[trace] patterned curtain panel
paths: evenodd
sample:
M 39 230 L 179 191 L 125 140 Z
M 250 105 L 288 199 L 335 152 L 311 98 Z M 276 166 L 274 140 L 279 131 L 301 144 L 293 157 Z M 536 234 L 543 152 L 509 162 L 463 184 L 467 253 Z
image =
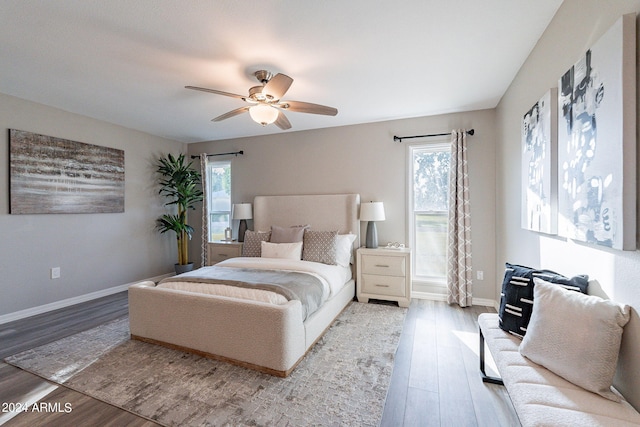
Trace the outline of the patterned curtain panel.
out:
M 447 277 L 448 295 L 447 299 L 449 304 L 456 303 L 463 307 L 472 306 L 472 276 L 470 215 L 467 162 L 467 151 L 466 140 L 467 134 L 465 130 L 452 131 L 449 196 L 448 235 L 448 270 Z
M 208 164 L 208 157 L 206 153 L 200 153 L 201 173 L 201 179 L 203 192 L 202 209 L 202 226 L 201 249 L 201 267 L 207 265 L 208 253 L 209 225 L 208 198 L 209 198 L 208 189 L 208 178 L 207 174 Z

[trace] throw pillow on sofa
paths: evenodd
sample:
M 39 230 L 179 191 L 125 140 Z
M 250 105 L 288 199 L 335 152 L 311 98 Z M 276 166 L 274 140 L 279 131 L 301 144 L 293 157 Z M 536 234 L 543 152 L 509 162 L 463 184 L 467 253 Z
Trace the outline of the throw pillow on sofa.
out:
M 501 329 L 521 338 L 525 335 L 533 307 L 534 295 L 534 287 L 533 278 L 536 277 L 563 287 L 570 290 L 586 293 L 588 286 L 588 275 L 581 275 L 569 278 L 549 270 L 534 269 L 530 267 L 506 263 L 505 273 L 503 281 L 499 314 L 499 325 Z
M 528 330 L 519 348 L 522 355 L 578 386 L 619 403 L 620 397 L 611 390 L 617 364 L 623 329 L 630 319 L 630 307 L 597 297 L 568 291 L 538 278 L 534 278 L 534 288 L 535 302 Z

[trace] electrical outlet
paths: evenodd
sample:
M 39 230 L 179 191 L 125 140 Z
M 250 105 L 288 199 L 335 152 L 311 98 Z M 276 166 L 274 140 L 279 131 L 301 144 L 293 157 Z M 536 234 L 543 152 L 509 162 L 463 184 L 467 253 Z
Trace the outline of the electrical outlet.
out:
M 51 279 L 57 279 L 61 277 L 61 271 L 60 267 L 54 267 L 50 269 L 50 275 Z
M 477 280 L 483 280 L 483 271 L 477 271 Z

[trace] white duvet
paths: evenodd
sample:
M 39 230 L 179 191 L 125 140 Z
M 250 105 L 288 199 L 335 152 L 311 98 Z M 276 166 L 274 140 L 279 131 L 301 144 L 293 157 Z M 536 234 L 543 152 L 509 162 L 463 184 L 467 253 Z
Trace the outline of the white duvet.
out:
M 299 272 L 309 274 L 318 278 L 323 283 L 323 302 L 339 292 L 352 277 L 351 268 L 334 265 L 329 265 L 315 262 L 275 258 L 247 257 L 237 257 L 228 259 L 217 264 L 216 267 L 240 268 L 250 268 L 268 270 L 282 270 Z M 174 280 L 164 282 L 157 287 L 181 290 L 191 292 L 246 299 L 276 304 L 285 304 L 287 301 L 285 297 L 277 293 L 264 290 L 238 287 L 220 284 L 189 282 L 180 282 L 179 277 L 201 277 L 210 275 L 212 267 L 205 267 L 176 276 Z

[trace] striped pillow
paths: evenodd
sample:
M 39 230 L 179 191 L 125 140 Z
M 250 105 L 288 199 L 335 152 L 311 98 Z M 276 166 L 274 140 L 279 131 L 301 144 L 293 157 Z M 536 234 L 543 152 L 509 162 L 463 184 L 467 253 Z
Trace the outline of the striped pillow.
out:
M 526 334 L 534 303 L 533 291 L 534 285 L 532 278 L 536 277 L 551 283 L 556 284 L 570 290 L 587 294 L 588 282 L 588 275 L 581 275 L 569 278 L 549 270 L 539 270 L 524 266 L 506 263 L 499 312 L 499 322 L 500 328 L 520 338 Z

